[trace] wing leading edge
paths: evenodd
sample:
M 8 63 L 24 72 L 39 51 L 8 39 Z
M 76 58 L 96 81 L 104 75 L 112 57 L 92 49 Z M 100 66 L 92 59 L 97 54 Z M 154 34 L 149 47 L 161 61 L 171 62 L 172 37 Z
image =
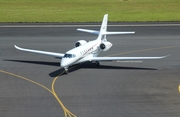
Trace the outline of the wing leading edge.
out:
M 19 47 L 15 45 L 14 46 L 15 48 L 19 50 L 33 53 L 41 54 L 55 57 L 60 58 L 61 58 L 65 55 L 61 53 L 50 52 L 37 50 L 27 49 Z
M 112 61 L 125 60 L 141 60 L 154 59 L 161 59 L 166 57 L 170 55 L 165 55 L 167 56 L 153 57 L 94 57 L 90 60 L 93 61 Z

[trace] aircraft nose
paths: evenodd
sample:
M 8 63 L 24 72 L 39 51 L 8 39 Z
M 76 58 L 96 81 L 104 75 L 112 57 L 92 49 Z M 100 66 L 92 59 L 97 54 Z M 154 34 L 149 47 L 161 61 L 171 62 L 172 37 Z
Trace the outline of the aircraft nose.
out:
M 61 61 L 61 65 L 59 66 L 63 67 L 63 68 L 68 66 L 68 62 L 63 58 Z

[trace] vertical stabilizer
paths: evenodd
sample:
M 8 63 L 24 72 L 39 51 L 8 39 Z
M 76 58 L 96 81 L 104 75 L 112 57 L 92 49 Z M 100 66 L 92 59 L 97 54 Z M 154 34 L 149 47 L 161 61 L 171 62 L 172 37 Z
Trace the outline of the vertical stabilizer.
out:
M 106 39 L 106 37 L 105 33 L 107 30 L 108 14 L 105 14 L 102 22 L 99 34 L 98 39 L 103 39 L 101 40 Z
M 108 41 L 106 39 L 106 35 L 110 35 L 125 34 L 133 34 L 136 32 L 134 31 L 130 31 L 116 32 L 111 32 L 107 31 L 107 26 L 108 18 L 108 14 L 105 14 L 103 18 L 103 20 L 101 26 L 100 31 L 94 30 L 84 29 L 78 28 L 77 30 L 79 31 L 86 32 L 94 34 L 98 34 L 98 38 L 96 39 L 104 41 L 104 42 Z

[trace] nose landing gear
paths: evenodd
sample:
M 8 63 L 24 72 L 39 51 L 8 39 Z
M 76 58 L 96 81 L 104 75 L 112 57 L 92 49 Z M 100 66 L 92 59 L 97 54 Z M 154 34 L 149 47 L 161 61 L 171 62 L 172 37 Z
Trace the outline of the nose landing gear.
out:
M 64 69 L 66 74 L 68 74 L 68 68 L 65 67 Z

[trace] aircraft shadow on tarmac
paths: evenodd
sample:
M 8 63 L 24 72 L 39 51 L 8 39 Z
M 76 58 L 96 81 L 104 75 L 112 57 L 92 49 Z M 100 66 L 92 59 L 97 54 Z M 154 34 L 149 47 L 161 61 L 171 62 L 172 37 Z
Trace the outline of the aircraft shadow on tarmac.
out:
M 5 59 L 2 61 L 6 61 L 17 62 L 24 63 L 37 64 L 42 65 L 55 66 L 60 66 L 60 63 L 56 62 L 52 62 L 42 61 L 36 61 L 22 60 L 15 60 Z
M 69 73 L 72 72 L 76 71 L 80 69 L 110 69 L 119 70 L 117 69 L 124 70 L 158 70 L 154 68 L 148 68 L 136 67 L 132 67 L 116 66 L 104 65 L 100 65 L 98 66 L 97 64 L 89 62 L 84 62 L 86 63 L 83 63 L 71 66 L 70 68 L 69 66 L 69 71 L 68 71 Z M 60 63 L 58 62 L 51 62 L 41 61 L 37 61 L 21 60 L 14 60 L 4 59 L 3 61 L 19 62 L 22 63 L 37 64 L 41 65 L 56 66 L 60 66 Z M 64 75 L 67 74 L 63 71 L 65 70 L 61 68 L 57 70 L 50 73 L 49 72 L 49 76 L 54 77 L 58 76 L 60 73 L 64 73 L 60 75 Z

